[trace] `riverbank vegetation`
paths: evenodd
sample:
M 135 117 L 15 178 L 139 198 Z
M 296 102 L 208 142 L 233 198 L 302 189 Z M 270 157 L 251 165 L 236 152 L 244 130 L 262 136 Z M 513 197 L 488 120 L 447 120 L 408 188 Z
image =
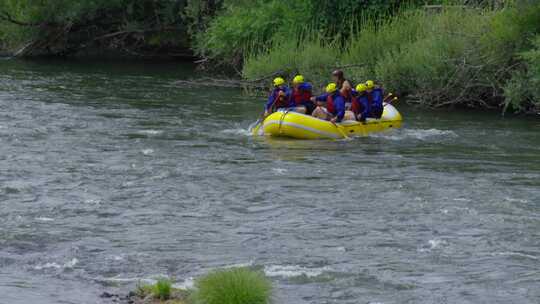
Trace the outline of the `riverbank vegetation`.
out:
M 190 47 L 190 32 L 197 30 L 196 26 L 208 16 L 212 16 L 221 6 L 222 1 L 177 0 L 169 1 L 139 0 L 96 0 L 92 1 L 72 0 L 38 1 L 28 0 L 0 0 L 0 47 L 7 49 L 19 57 L 43 56 L 66 56 L 73 55 L 116 54 L 120 56 L 153 57 L 163 56 L 172 57 L 193 56 Z
M 540 30 L 540 4 L 536 1 L 518 1 L 495 9 L 488 7 L 443 6 L 434 10 L 422 8 L 400 10 L 395 15 L 382 18 L 363 17 L 349 24 L 353 35 L 344 42 L 339 36 L 330 39 L 319 32 L 308 29 L 287 37 L 276 36 L 269 45 L 262 50 L 255 49 L 245 53 L 242 74 L 246 79 L 258 79 L 277 71 L 289 77 L 297 72 L 308 76 L 320 87 L 329 79 L 328 72 L 334 68 L 342 68 L 353 81 L 362 81 L 374 79 L 384 84 L 386 88 L 407 96 L 410 102 L 432 107 L 456 106 L 499 109 L 521 112 L 539 112 L 540 100 L 535 86 L 538 82 L 538 42 Z
M 353 82 L 374 79 L 384 84 L 386 89 L 408 97 L 408 101 L 430 107 L 444 107 L 451 106 L 498 109 L 515 112 L 540 112 L 538 85 L 539 80 L 540 2 L 533 0 L 468 0 L 417 0 L 403 1 L 355 0 L 333 1 L 311 0 L 300 1 L 190 0 L 159 1 L 111 0 L 82 1 L 72 0 L 47 1 L 16 0 L 0 0 L 0 47 L 12 49 L 20 56 L 84 54 L 94 51 L 117 51 L 123 54 L 143 56 L 196 56 L 203 66 L 232 70 L 245 79 L 253 82 L 266 81 L 276 75 L 290 77 L 300 72 L 321 88 L 329 79 L 329 71 L 340 67 Z
M 136 291 L 128 301 L 133 303 L 194 304 L 266 304 L 270 302 L 272 287 L 270 281 L 265 277 L 263 273 L 244 267 L 217 270 L 209 273 L 199 278 L 195 282 L 195 288 L 187 290 L 185 289 L 174 288 L 170 280 L 163 278 L 159 280 L 154 284 L 138 286 Z

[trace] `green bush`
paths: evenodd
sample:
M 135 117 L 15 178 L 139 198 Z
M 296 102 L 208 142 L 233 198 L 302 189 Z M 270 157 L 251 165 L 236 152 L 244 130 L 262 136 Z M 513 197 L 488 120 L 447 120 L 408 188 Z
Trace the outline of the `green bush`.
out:
M 154 297 L 162 300 L 166 300 L 170 298 L 171 294 L 172 287 L 172 283 L 169 279 L 165 278 L 160 278 L 153 287 L 152 289 L 152 293 Z
M 137 286 L 136 293 L 139 298 L 145 298 L 150 295 L 155 299 L 166 300 L 170 299 L 173 291 L 172 281 L 166 278 L 160 278 L 156 283 L 151 285 L 149 284 L 142 284 Z
M 271 284 L 266 277 L 262 273 L 245 268 L 232 268 L 212 272 L 196 280 L 195 285 L 197 289 L 193 295 L 195 303 L 204 304 L 264 304 L 269 303 L 271 292 Z
M 374 79 L 382 82 L 387 89 L 409 96 L 409 100 L 431 107 L 454 106 L 489 108 L 509 107 L 521 111 L 529 109 L 537 103 L 536 94 L 532 88 L 539 87 L 531 81 L 536 77 L 534 66 L 538 66 L 537 49 L 529 51 L 532 47 L 531 38 L 540 33 L 540 3 L 521 1 L 517 4 L 509 5 L 501 9 L 460 7 L 443 7 L 435 12 L 418 9 L 408 9 L 385 19 L 364 18 L 357 21 L 360 25 L 349 41 L 343 45 L 338 40 L 327 40 L 322 36 L 311 33 L 295 36 L 300 38 L 274 43 L 263 51 L 246 56 L 243 72 L 244 77 L 253 80 L 280 70 L 286 75 L 299 71 L 321 86 L 328 78 L 328 74 L 332 68 L 342 67 L 350 79 L 358 81 Z
M 341 42 L 347 40 L 352 32 L 352 26 L 359 16 L 380 16 L 392 12 L 401 6 L 404 1 L 393 0 L 389 1 L 371 0 L 361 0 L 327 1 L 319 0 L 297 1 L 274 0 L 268 1 L 259 0 L 251 1 L 226 1 L 225 10 L 210 22 L 207 31 L 200 31 L 196 36 L 195 50 L 202 56 L 229 64 L 241 65 L 244 56 L 255 56 L 271 47 L 280 48 L 283 42 L 293 39 L 300 34 L 332 41 L 337 40 Z M 424 3 L 419 0 L 411 0 L 404 3 Z
M 375 76 L 389 87 L 402 93 L 408 93 L 421 100 L 425 105 L 436 106 L 444 105 L 448 103 L 473 105 L 480 97 L 477 90 L 482 86 L 487 86 L 493 82 L 490 78 L 497 68 L 495 64 L 484 61 L 479 42 L 489 18 L 489 12 L 478 13 L 476 10 L 450 9 L 435 15 L 425 13 L 420 17 L 427 27 L 411 41 L 403 43 L 400 48 L 385 53 L 375 65 Z
M 540 35 L 537 35 L 534 40 L 534 48 L 521 54 L 521 58 L 525 61 L 520 70 L 516 71 L 504 87 L 505 98 L 506 97 L 504 110 L 512 110 L 524 112 L 529 111 L 534 111 L 538 112 L 540 109 Z
M 245 57 L 244 63 L 243 76 L 248 79 L 253 80 L 265 77 L 277 71 L 285 77 L 290 78 L 299 73 L 304 74 L 312 81 L 319 83 L 326 81 L 328 77 L 328 70 L 338 65 L 338 61 L 335 50 L 339 48 L 337 41 L 326 41 L 320 35 L 313 38 L 306 38 L 310 36 L 306 36 L 299 43 L 297 39 L 285 39 L 275 42 L 271 48 L 258 54 L 250 53 Z
M 235 64 L 240 64 L 246 51 L 258 51 L 269 45 L 273 38 L 280 35 L 287 36 L 294 32 L 298 27 L 309 21 L 301 12 L 306 9 L 306 2 L 270 1 L 257 0 L 252 3 L 244 2 L 234 5 L 228 5 L 224 12 L 215 18 L 209 25 L 208 29 L 196 36 L 195 48 L 200 55 L 223 62 Z

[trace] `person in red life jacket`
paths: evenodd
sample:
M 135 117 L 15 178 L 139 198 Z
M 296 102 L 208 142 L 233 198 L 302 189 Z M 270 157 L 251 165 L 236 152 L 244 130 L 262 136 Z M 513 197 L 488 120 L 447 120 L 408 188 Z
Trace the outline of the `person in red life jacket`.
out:
M 276 77 L 273 82 L 274 88 L 270 93 L 268 100 L 265 106 L 265 111 L 264 115 L 265 117 L 276 111 L 280 109 L 286 109 L 294 107 L 294 103 L 291 102 L 290 95 L 290 91 L 286 84 L 284 79 L 280 77 Z
M 370 110 L 368 97 L 367 94 L 367 86 L 363 83 L 357 85 L 356 90 L 353 91 L 353 95 L 352 110 L 355 116 L 356 120 L 364 122 L 368 116 Z
M 291 95 L 291 99 L 295 106 L 295 111 L 301 113 L 311 115 L 315 108 L 315 104 L 311 101 L 312 93 L 312 85 L 304 80 L 304 77 L 301 75 L 296 75 L 293 80 L 293 89 Z
M 332 122 L 340 122 L 344 120 L 349 120 L 354 119 L 354 114 L 350 111 L 346 111 L 345 106 L 345 98 L 343 97 L 343 93 L 338 90 L 336 83 L 329 83 L 326 88 L 326 93 L 316 97 L 312 97 L 312 101 L 317 102 L 317 107 L 313 112 L 312 116 L 319 118 L 319 119 L 328 120 Z
M 366 93 L 369 105 L 369 110 L 366 118 L 372 118 L 381 119 L 384 109 L 384 103 L 383 105 L 384 97 L 384 93 L 381 87 L 376 85 L 372 80 L 368 80 L 365 84 L 367 88 Z

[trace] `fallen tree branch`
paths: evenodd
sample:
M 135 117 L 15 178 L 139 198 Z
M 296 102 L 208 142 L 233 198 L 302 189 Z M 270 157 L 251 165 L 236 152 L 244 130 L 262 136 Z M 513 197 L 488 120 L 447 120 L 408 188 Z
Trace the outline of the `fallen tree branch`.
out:
M 174 82 L 174 84 L 179 86 L 198 87 L 210 87 L 233 88 L 259 88 L 261 89 L 265 87 L 262 83 L 255 82 L 242 80 L 238 79 L 220 79 L 208 77 L 204 77 L 199 79 L 179 80 Z
M 124 35 L 139 34 L 144 34 L 157 32 L 166 31 L 173 31 L 178 30 L 177 28 L 173 27 L 166 27 L 162 28 L 157 28 L 142 30 L 127 30 L 114 32 L 110 33 L 94 38 L 93 41 L 96 41 L 111 38 L 118 36 Z

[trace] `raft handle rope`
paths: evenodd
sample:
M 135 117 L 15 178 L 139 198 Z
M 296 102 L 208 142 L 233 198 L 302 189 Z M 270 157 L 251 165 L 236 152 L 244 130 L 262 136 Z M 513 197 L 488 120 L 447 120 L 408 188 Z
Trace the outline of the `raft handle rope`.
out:
M 279 125 L 278 131 L 279 129 L 279 134 L 282 134 L 281 128 L 282 130 L 282 125 L 286 116 L 290 111 L 290 109 L 286 109 L 280 118 Z

